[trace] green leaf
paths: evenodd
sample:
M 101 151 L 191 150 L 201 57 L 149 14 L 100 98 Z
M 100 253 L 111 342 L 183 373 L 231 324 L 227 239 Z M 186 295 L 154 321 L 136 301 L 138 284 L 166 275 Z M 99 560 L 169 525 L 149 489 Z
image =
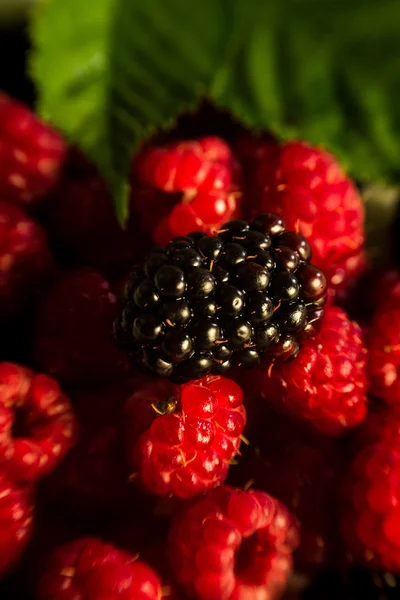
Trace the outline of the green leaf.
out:
M 395 0 L 205 0 L 194 2 L 174 0 L 49 0 L 37 11 L 32 28 L 35 49 L 31 59 L 32 71 L 38 85 L 40 112 L 87 152 L 99 166 L 113 193 L 119 218 L 124 221 L 127 211 L 127 184 L 131 155 L 142 139 L 159 127 L 172 124 L 178 112 L 194 110 L 200 97 L 207 96 L 251 127 L 271 131 L 281 139 L 302 138 L 335 152 L 356 178 L 364 180 L 398 180 L 400 159 L 400 37 L 398 32 L 400 20 L 400 2 Z
M 396 0 L 277 0 L 267 2 L 253 0 L 238 0 L 253 17 L 237 32 L 231 48 L 229 76 L 212 89 L 213 98 L 219 105 L 230 109 L 250 127 L 270 130 L 282 139 L 301 138 L 323 146 L 337 154 L 357 178 L 369 180 L 397 179 L 400 172 L 400 105 L 398 101 L 400 86 L 400 3 Z
M 32 27 L 32 35 L 35 47 L 31 60 L 32 73 L 39 88 L 39 112 L 63 131 L 71 141 L 79 145 L 97 163 L 108 183 L 114 197 L 118 216 L 122 223 L 126 219 L 128 206 L 126 185 L 132 153 L 142 138 L 158 127 L 170 123 L 179 110 L 195 108 L 199 96 L 205 94 L 222 56 L 229 30 L 229 2 L 206 0 L 192 3 L 178 0 L 58 0 L 50 0 L 37 10 Z

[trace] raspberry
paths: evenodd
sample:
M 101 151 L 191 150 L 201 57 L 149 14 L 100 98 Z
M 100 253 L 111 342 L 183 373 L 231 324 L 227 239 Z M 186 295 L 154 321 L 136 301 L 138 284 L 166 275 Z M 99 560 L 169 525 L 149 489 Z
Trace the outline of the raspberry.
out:
M 117 386 L 114 384 L 103 389 L 72 391 L 70 395 L 76 411 L 80 426 L 80 437 L 77 444 L 58 468 L 45 482 L 45 496 L 48 503 L 65 514 L 71 515 L 77 520 L 87 522 L 104 523 L 105 519 L 128 510 L 128 505 L 135 501 L 131 492 L 133 486 L 129 483 L 130 472 L 126 461 L 122 430 L 122 405 L 131 393 L 132 383 Z
M 32 531 L 33 517 L 33 511 L 32 494 L 30 489 L 25 487 L 18 487 L 2 473 L 0 475 L 0 579 L 16 566 L 29 540 Z
M 263 368 L 260 372 L 260 386 L 263 398 L 281 408 L 285 408 L 290 413 L 308 422 L 323 433 L 334 436 L 340 435 L 363 421 L 367 412 L 367 391 L 366 364 L 367 352 L 362 341 L 360 328 L 356 323 L 349 320 L 345 312 L 336 307 L 327 306 L 319 333 L 305 341 L 296 360 L 285 364 L 275 364 L 269 369 Z
M 81 538 L 63 546 L 57 548 L 50 557 L 45 571 L 39 581 L 37 593 L 37 600 L 131 600 L 161 600 L 161 585 L 158 577 L 152 569 L 146 564 L 121 550 L 96 538 Z
M 157 247 L 149 254 L 142 269 L 135 269 L 125 287 L 122 316 L 116 320 L 114 328 L 117 342 L 130 353 L 131 358 L 136 366 L 179 383 L 198 378 L 210 373 L 221 374 L 228 372 L 234 366 L 252 367 L 258 364 L 262 356 L 284 359 L 296 356 L 299 350 L 298 336 L 303 331 L 313 330 L 313 324 L 322 314 L 326 291 L 326 280 L 322 272 L 309 262 L 310 248 L 307 240 L 298 234 L 286 231 L 283 220 L 267 212 L 259 216 L 250 224 L 239 219 L 225 224 L 217 236 L 207 236 L 199 232 L 173 239 L 165 250 Z
M 383 569 L 400 575 L 399 527 L 400 519 L 400 491 L 399 486 L 400 454 L 400 415 L 394 412 L 384 412 L 372 415 L 366 423 L 365 431 L 358 440 L 357 451 L 349 470 L 344 492 L 345 502 L 341 517 L 342 533 L 348 547 L 356 561 L 373 569 Z
M 12 479 L 21 482 L 36 481 L 51 472 L 60 462 L 74 443 L 76 434 L 76 423 L 69 400 L 61 391 L 56 381 L 42 374 L 36 374 L 26 368 L 10 363 L 0 363 L 0 463 Z
M 245 422 L 245 410 L 242 403 L 242 390 L 232 381 L 222 377 L 206 377 L 193 383 L 176 386 L 166 381 L 161 381 L 144 386 L 133 394 L 126 407 L 128 421 L 127 434 L 130 458 L 136 468 L 142 485 L 150 492 L 160 495 L 172 494 L 182 498 L 188 498 L 198 495 L 222 483 L 227 475 L 229 463 L 238 451 Z
M 257 397 L 253 398 L 246 397 L 245 401 L 249 427 L 245 429 L 245 435 L 251 444 L 242 447 L 237 466 L 231 467 L 228 478 L 228 484 L 247 489 L 249 483 L 256 489 L 267 492 L 284 504 L 300 522 L 301 530 L 300 545 L 295 555 L 295 568 L 297 572 L 313 576 L 332 564 L 337 548 L 336 518 L 337 492 L 339 477 L 343 472 L 341 450 L 335 441 L 311 432 L 272 410 Z
M 99 271 L 88 268 L 81 268 L 62 274 L 45 296 L 41 304 L 36 326 L 35 357 L 42 369 L 63 380 L 76 383 L 99 383 L 111 380 L 125 373 L 126 365 L 125 356 L 114 347 L 112 336 L 112 324 L 117 311 L 117 298 L 111 290 L 108 282 Z
M 400 284 L 396 284 L 392 289 L 389 294 L 379 305 L 369 330 L 368 339 L 369 360 L 368 367 L 372 394 L 381 399 L 390 406 L 398 406 L 400 401 L 400 381 L 398 375 L 400 360 Z
M 92 166 L 81 158 L 82 164 L 76 167 L 74 163 L 77 159 L 75 154 L 71 153 L 64 175 L 56 191 L 47 205 L 47 213 L 46 218 L 50 234 L 61 258 L 65 262 L 80 265 L 88 265 L 113 272 L 117 269 L 122 269 L 132 263 L 140 250 L 137 231 L 133 234 L 123 230 L 117 221 L 111 199 L 104 182 Z
M 290 142 L 280 146 L 271 144 L 264 152 L 264 156 L 259 162 L 257 176 L 259 199 L 255 211 L 270 211 L 279 214 L 291 229 L 296 229 L 310 240 L 315 264 L 323 270 L 334 289 L 341 292 L 348 290 L 365 267 L 364 242 L 364 212 L 361 199 L 355 187 L 343 172 L 334 158 L 329 154 L 300 142 Z
M 238 187 L 236 180 L 240 179 L 240 174 L 228 146 L 221 139 L 208 137 L 192 141 L 176 142 L 165 148 L 151 147 L 146 149 L 135 158 L 133 173 L 138 182 L 134 182 L 132 205 L 140 220 L 140 227 L 158 244 L 166 244 L 172 237 L 182 235 L 193 229 L 199 229 L 209 234 L 218 229 L 223 222 L 233 217 L 237 213 L 238 195 Z
M 18 207 L 8 203 L 0 201 L 0 320 L 4 321 L 18 312 L 29 307 L 34 297 L 49 278 L 52 270 L 52 259 L 45 232 L 40 225 L 25 214 L 23 210 Z
M 201 600 L 244 600 L 248 598 L 264 598 L 270 600 L 280 597 L 291 571 L 292 561 L 291 554 L 298 544 L 298 535 L 297 524 L 285 507 L 272 497 L 262 492 L 237 490 L 227 487 L 220 487 L 190 506 L 175 520 L 170 531 L 169 546 L 172 568 L 177 579 L 190 594 Z
M 10 200 L 27 205 L 35 204 L 47 194 L 56 183 L 65 153 L 65 145 L 61 137 L 54 131 L 42 122 L 25 106 L 0 93 L 0 155 L 2 167 L 0 177 L 0 196 L 4 199 Z

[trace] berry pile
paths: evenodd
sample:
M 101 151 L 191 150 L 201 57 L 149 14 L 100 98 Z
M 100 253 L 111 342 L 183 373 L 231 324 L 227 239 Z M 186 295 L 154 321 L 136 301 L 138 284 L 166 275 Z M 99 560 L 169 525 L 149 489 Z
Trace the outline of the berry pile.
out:
M 126 285 L 123 296 L 123 312 L 115 324 L 115 335 L 120 346 L 128 351 L 134 364 L 160 376 L 179 382 L 200 378 L 210 373 L 217 374 L 225 373 L 236 367 L 253 367 L 266 357 L 286 360 L 297 357 L 300 346 L 300 336 L 312 333 L 323 312 L 327 288 L 327 283 L 323 272 L 310 263 L 311 249 L 306 239 L 300 234 L 286 231 L 284 221 L 270 213 L 263 213 L 250 222 L 235 220 L 227 223 L 212 237 L 198 231 L 174 238 L 165 249 L 155 247 L 147 257 L 142 268 L 135 268 Z
M 393 264 L 386 270 L 365 269 L 363 209 L 358 191 L 333 157 L 302 142 L 275 143 L 266 133 L 258 137 L 223 118 L 227 141 L 209 132 L 218 130 L 219 114 L 188 115 L 175 130 L 148 141 L 131 164 L 130 218 L 124 230 L 117 221 L 105 181 L 90 161 L 20 104 L 0 96 L 0 338 L 0 600 L 313 600 L 397 599 L 400 579 L 400 282 L 400 272 Z M 181 130 L 201 132 L 192 139 L 182 139 Z

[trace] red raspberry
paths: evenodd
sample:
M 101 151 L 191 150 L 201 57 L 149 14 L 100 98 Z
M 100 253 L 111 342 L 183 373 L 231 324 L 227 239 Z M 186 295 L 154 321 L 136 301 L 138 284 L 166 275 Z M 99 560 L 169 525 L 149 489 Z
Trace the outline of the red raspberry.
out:
M 190 594 L 201 600 L 245 600 L 252 598 L 271 600 L 280 597 L 291 571 L 292 561 L 291 554 L 298 544 L 298 528 L 294 519 L 283 505 L 270 496 L 262 492 L 237 490 L 224 486 L 216 489 L 190 506 L 175 520 L 170 531 L 169 546 L 172 568 L 177 579 Z
M 76 433 L 76 421 L 69 400 L 61 391 L 57 382 L 46 375 L 34 373 L 28 369 L 12 363 L 0 363 L 0 462 L 12 479 L 21 482 L 36 481 L 51 472 L 60 462 L 75 442 Z
M 347 290 L 365 267 L 364 242 L 364 213 L 362 201 L 355 187 L 331 155 L 300 142 L 290 142 L 281 146 L 271 145 L 258 166 L 257 181 L 261 199 L 258 205 L 254 207 L 254 213 L 263 212 L 272 212 L 280 215 L 284 220 L 289 230 L 298 229 L 310 242 L 313 252 L 313 262 L 322 269 L 335 290 Z
M 175 143 L 166 148 L 152 147 L 145 150 L 136 158 L 134 165 L 134 175 L 140 183 L 135 185 L 132 198 L 133 210 L 138 213 L 142 229 L 152 237 L 155 243 L 163 245 L 169 242 L 172 237 L 186 234 L 193 230 L 201 230 L 211 234 L 236 214 L 238 193 L 237 181 L 240 175 L 229 148 L 223 141 L 216 138 L 204 138 L 199 140 Z
M 28 205 L 34 204 L 50 191 L 57 181 L 59 173 L 65 154 L 65 145 L 61 137 L 53 130 L 43 123 L 25 106 L 0 93 L 0 161 L 1 165 L 0 182 L 0 197 Z
M 362 340 L 360 327 L 349 319 L 344 311 L 334 306 L 327 306 L 320 330 L 315 336 L 303 342 L 298 357 L 293 361 L 280 364 L 276 363 L 269 369 L 264 367 L 260 372 L 261 380 L 260 386 L 263 397 L 281 409 L 285 408 L 290 413 L 310 423 L 317 429 L 326 434 L 334 436 L 340 435 L 363 421 L 367 412 L 367 389 L 366 366 L 367 353 Z
M 74 163 L 77 159 L 75 153 L 71 153 L 68 164 L 61 182 L 53 196 L 47 204 L 47 224 L 52 238 L 62 260 L 80 265 L 88 265 L 111 271 L 129 266 L 137 260 L 137 254 L 142 250 L 137 230 L 134 235 L 122 229 L 117 220 L 111 198 L 103 181 L 93 167 L 81 158 L 82 164 L 76 167 Z
M 383 412 L 376 414 L 372 414 L 360 432 L 356 456 L 351 465 L 344 490 L 345 502 L 341 517 L 342 534 L 355 560 L 365 564 L 374 569 L 383 569 L 400 575 L 400 548 L 399 544 L 400 520 L 400 489 L 399 484 L 400 462 L 400 415 L 395 412 Z
M 251 444 L 242 447 L 241 455 L 238 459 L 238 465 L 231 467 L 228 478 L 228 484 L 247 489 L 249 485 L 259 490 L 267 492 L 284 504 L 300 522 L 301 530 L 300 545 L 295 555 L 295 569 L 303 574 L 312 575 L 333 564 L 338 543 L 336 519 L 337 493 L 339 477 L 342 473 L 341 449 L 335 441 L 300 427 L 283 415 L 278 414 L 258 398 L 246 398 L 246 407 L 250 428 L 244 431 Z
M 245 412 L 242 402 L 242 392 L 239 386 L 232 381 L 223 377 L 209 376 L 187 384 L 176 386 L 166 381 L 149 384 L 136 391 L 127 404 L 129 455 L 138 472 L 142 484 L 148 491 L 160 495 L 172 494 L 182 498 L 193 497 L 221 484 L 227 476 L 229 463 L 238 451 L 242 434 L 245 424 Z
M 32 494 L 30 489 L 25 487 L 18 487 L 6 477 L 4 473 L 0 473 L 0 579 L 16 566 L 28 542 L 32 532 L 33 518 L 33 511 Z
M 96 538 L 81 538 L 55 550 L 48 560 L 46 569 L 39 581 L 36 600 L 161 600 L 161 587 L 159 579 L 155 572 L 146 564 L 125 552 Z
M 28 306 L 34 296 L 48 279 L 52 270 L 52 260 L 46 234 L 42 227 L 24 213 L 22 209 L 9 203 L 0 201 L 0 320 L 5 320 L 10 316 Z
M 372 394 L 383 400 L 390 406 L 394 407 L 400 405 L 400 381 L 399 377 L 400 355 L 400 284 L 396 284 L 388 295 L 381 303 L 377 310 L 370 327 L 368 338 L 369 361 L 368 365 Z
M 135 489 L 129 481 L 130 472 L 127 464 L 122 431 L 122 405 L 132 392 L 132 381 L 123 385 L 112 385 L 104 389 L 73 391 L 70 395 L 75 408 L 81 429 L 79 441 L 59 467 L 44 483 L 46 500 L 67 514 L 71 514 L 75 519 L 84 519 L 85 523 L 90 522 L 102 523 L 107 517 L 124 514 L 136 499 L 132 496 Z
M 114 347 L 112 333 L 112 324 L 118 310 L 118 302 L 107 281 L 100 272 L 89 268 L 82 268 L 61 275 L 43 299 L 39 312 L 36 330 L 35 355 L 38 362 L 44 370 L 66 381 L 77 383 L 86 383 L 93 382 L 97 384 L 120 376 L 129 370 L 124 355 Z

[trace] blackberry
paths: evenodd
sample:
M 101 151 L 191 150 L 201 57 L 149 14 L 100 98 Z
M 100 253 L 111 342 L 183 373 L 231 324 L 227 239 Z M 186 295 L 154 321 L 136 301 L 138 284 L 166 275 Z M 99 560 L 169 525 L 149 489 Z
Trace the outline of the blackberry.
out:
M 114 325 L 114 334 L 118 344 L 128 352 L 135 366 L 178 383 L 202 377 L 210 373 L 220 374 L 237 367 L 249 368 L 258 365 L 263 358 L 271 360 L 288 360 L 297 357 L 301 340 L 314 333 L 314 322 L 322 318 L 328 282 L 321 270 L 310 263 L 311 251 L 307 240 L 299 234 L 286 231 L 283 220 L 269 212 L 258 216 L 250 223 L 240 220 L 231 221 L 212 237 L 194 231 L 187 236 L 175 237 L 166 248 L 156 247 L 149 254 L 142 267 L 135 268 L 125 287 L 122 297 L 122 310 Z

